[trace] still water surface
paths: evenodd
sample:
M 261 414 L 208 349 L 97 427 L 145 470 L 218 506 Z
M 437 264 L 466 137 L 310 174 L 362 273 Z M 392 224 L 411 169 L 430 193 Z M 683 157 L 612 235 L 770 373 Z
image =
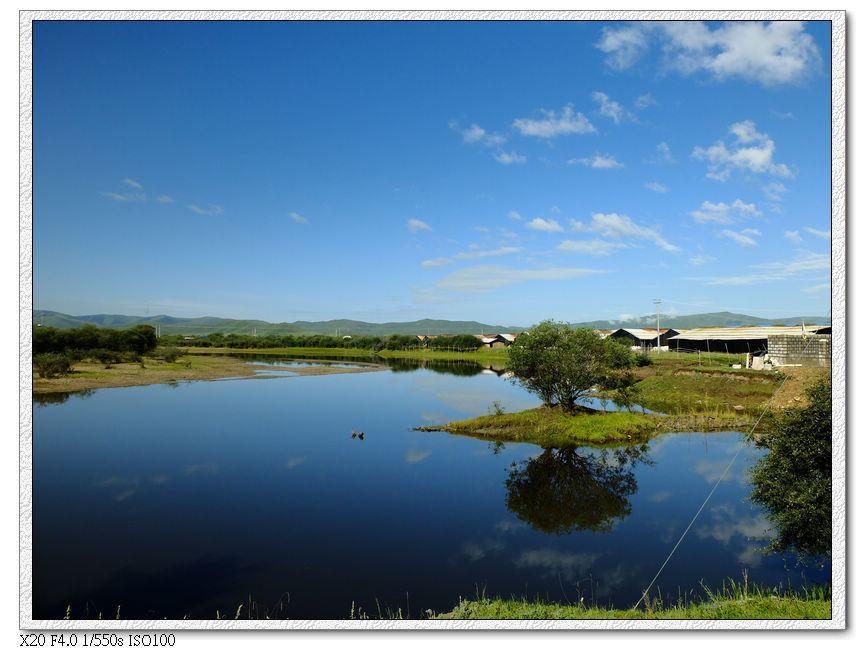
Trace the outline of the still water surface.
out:
M 511 411 L 537 406 L 536 398 L 492 373 L 458 376 L 425 369 L 297 377 L 288 364 L 285 377 L 106 389 L 34 407 L 34 513 L 33 588 L 34 618 L 61 618 L 70 604 L 74 618 L 99 611 L 112 619 L 119 605 L 122 618 L 213 618 L 253 599 L 262 609 L 282 603 L 284 615 L 301 619 L 346 619 L 353 605 L 377 618 L 379 608 L 419 617 L 424 610 L 449 611 L 459 600 L 483 594 L 575 602 L 581 599 L 628 608 L 635 603 L 742 442 L 741 434 L 668 434 L 644 446 L 605 451 L 587 448 L 545 450 L 530 444 L 499 445 L 449 434 L 411 431 L 412 427 L 486 414 L 495 400 Z M 761 555 L 758 541 L 768 526 L 763 516 L 747 502 L 747 470 L 756 452 L 745 449 L 653 590 L 669 601 L 748 572 L 750 583 L 801 585 L 829 580 L 829 569 L 787 570 L 784 557 Z

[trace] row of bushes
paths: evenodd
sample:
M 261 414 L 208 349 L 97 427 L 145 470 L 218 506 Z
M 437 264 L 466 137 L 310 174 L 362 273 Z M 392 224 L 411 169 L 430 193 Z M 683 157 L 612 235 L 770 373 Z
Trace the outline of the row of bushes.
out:
M 73 371 L 74 364 L 87 359 L 98 362 L 108 368 L 115 363 L 139 363 L 143 365 L 143 356 L 132 350 L 122 351 L 96 348 L 88 351 L 73 349 L 62 352 L 45 352 L 33 355 L 33 370 L 43 378 L 54 378 L 67 375 Z M 160 357 L 167 363 L 173 363 L 183 354 L 178 348 L 171 346 L 152 351 L 151 356 Z
M 190 347 L 224 347 L 236 349 L 292 348 L 297 347 L 322 348 L 345 348 L 378 351 L 384 350 L 435 349 L 444 349 L 464 351 L 476 350 L 482 343 L 472 335 L 461 335 L 433 338 L 425 342 L 412 335 L 394 334 L 386 337 L 374 336 L 360 336 L 348 338 L 342 338 L 326 335 L 307 335 L 303 336 L 285 335 L 276 335 L 254 336 L 249 335 L 213 333 L 201 338 L 187 340 L 181 335 L 161 336 L 159 340 L 161 344 Z
M 139 325 L 126 330 L 120 330 L 96 327 L 95 325 L 88 324 L 79 328 L 59 329 L 53 327 L 35 326 L 33 330 L 33 355 L 48 353 L 66 353 L 73 350 L 89 352 L 95 350 L 112 350 L 122 352 L 133 352 L 140 355 L 154 350 L 157 344 L 155 329 L 148 325 Z

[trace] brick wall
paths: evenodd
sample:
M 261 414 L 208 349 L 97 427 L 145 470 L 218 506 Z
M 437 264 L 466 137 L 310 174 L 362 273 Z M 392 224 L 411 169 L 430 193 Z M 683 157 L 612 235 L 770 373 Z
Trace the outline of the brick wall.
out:
M 775 362 L 781 364 L 799 364 L 809 366 L 829 367 L 831 363 L 831 335 L 822 334 L 820 335 L 808 335 L 804 340 L 801 336 L 791 335 L 769 335 L 768 340 L 768 355 Z

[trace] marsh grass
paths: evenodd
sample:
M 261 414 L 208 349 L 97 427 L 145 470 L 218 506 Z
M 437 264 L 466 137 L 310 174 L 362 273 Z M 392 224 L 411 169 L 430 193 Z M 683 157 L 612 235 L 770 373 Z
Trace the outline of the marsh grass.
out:
M 501 442 L 529 442 L 545 446 L 571 445 L 577 442 L 587 442 L 595 444 L 618 443 L 629 443 L 645 440 L 656 432 L 658 426 L 654 418 L 643 414 L 627 412 L 603 412 L 581 407 L 575 413 L 568 413 L 558 407 L 542 407 L 516 413 L 496 412 L 470 419 L 450 423 L 441 428 L 451 433 L 466 435 Z M 422 430 L 435 430 L 435 427 L 426 427 Z
M 756 416 L 760 414 L 780 384 L 782 379 L 773 372 L 732 370 L 728 368 L 712 369 L 670 365 L 666 367 L 654 366 L 638 383 L 640 394 L 639 403 L 646 408 L 670 415 L 694 414 L 721 417 L 737 415 Z M 743 407 L 737 411 L 736 406 Z
M 461 600 L 451 612 L 439 615 L 437 619 L 531 619 L 540 620 L 563 619 L 596 620 L 777 620 L 831 619 L 831 588 L 827 585 L 817 586 L 796 590 L 782 585 L 772 588 L 749 585 L 746 574 L 744 582 L 737 582 L 731 579 L 715 592 L 704 587 L 704 593 L 680 595 L 674 603 L 665 603 L 660 597 L 648 598 L 642 607 L 628 610 L 608 608 L 585 602 L 582 597 L 576 604 L 564 604 L 524 599 L 479 598 L 473 601 Z

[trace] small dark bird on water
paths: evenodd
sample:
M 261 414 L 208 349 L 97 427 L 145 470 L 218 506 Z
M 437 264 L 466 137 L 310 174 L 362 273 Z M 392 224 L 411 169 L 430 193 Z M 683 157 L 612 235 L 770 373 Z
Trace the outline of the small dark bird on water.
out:
M 351 436 L 353 440 L 356 436 L 357 435 L 355 431 L 353 429 L 351 432 L 352 435 Z
M 361 432 L 358 434 L 358 438 L 361 440 L 365 439 L 364 438 L 364 434 L 365 433 Z

